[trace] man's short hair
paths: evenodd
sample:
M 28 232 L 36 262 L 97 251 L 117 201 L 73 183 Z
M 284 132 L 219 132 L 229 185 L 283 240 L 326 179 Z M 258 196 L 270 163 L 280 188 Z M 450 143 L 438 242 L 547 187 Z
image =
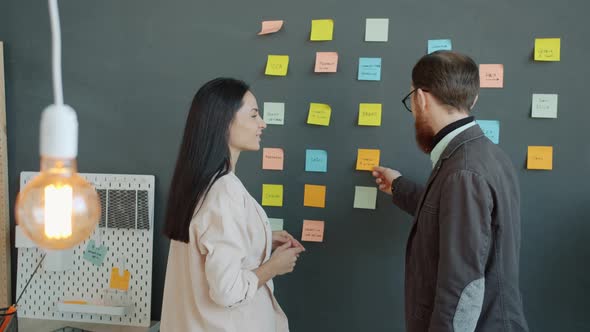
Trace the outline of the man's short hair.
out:
M 470 57 L 456 52 L 448 51 L 437 51 L 424 56 L 417 62 L 412 71 L 412 81 L 414 88 L 420 88 L 426 90 L 432 94 L 442 103 L 466 112 L 470 111 L 479 92 L 480 83 L 478 66 Z

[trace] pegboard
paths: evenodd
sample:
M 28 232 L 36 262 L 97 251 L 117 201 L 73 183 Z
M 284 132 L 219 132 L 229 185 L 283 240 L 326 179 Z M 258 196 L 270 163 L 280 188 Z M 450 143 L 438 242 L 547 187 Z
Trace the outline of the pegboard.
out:
M 3 54 L 3 43 L 0 41 L 0 307 L 8 307 L 11 303 L 11 282 L 10 276 L 11 272 L 10 259 L 10 228 L 9 209 L 8 186 L 7 148 L 6 114 L 5 103 L 4 69 Z
M 149 326 L 151 308 L 154 190 L 154 176 L 139 175 L 79 174 L 96 187 L 101 200 L 101 220 L 93 235 L 83 243 L 73 249 L 73 269 L 56 272 L 45 270 L 42 265 L 19 303 L 19 317 L 137 326 Z M 117 316 L 75 313 L 64 313 L 57 310 L 57 303 L 64 300 L 84 300 L 88 302 L 99 303 L 103 300 L 103 290 L 108 288 L 112 267 L 125 268 L 131 272 L 128 294 L 132 307 L 130 312 L 123 316 Z M 43 251 L 37 248 L 18 248 L 17 295 L 21 291 L 35 267 L 41 258 Z M 95 239 L 108 246 L 108 251 L 102 266 L 97 266 L 83 258 L 83 253 L 89 241 Z M 37 173 L 21 172 L 21 188 Z

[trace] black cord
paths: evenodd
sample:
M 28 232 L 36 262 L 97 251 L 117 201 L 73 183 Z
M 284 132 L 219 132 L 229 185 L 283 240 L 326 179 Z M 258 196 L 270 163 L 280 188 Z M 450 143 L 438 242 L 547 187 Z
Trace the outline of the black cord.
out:
M 28 286 L 32 280 L 38 270 L 46 255 L 44 252 L 40 260 L 36 267 L 26 284 L 20 294 L 15 304 L 15 306 L 18 306 L 18 303 L 26 290 Z

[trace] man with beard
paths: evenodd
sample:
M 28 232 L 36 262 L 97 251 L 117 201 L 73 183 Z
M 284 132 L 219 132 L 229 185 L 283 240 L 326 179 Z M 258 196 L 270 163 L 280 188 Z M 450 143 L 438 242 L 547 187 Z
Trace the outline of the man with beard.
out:
M 421 58 L 413 68 L 411 91 L 402 101 L 415 118 L 416 139 L 420 149 L 431 156 L 433 169 L 425 188 L 402 176 L 398 171 L 384 167 L 376 167 L 373 173 L 380 190 L 392 196 L 394 204 L 415 217 L 406 248 L 405 295 L 405 315 L 407 331 L 480 331 L 484 332 L 513 331 L 528 331 L 519 288 L 520 212 L 519 182 L 509 157 L 486 137 L 470 113 L 478 98 L 479 82 L 478 67 L 472 59 L 456 52 L 438 51 Z

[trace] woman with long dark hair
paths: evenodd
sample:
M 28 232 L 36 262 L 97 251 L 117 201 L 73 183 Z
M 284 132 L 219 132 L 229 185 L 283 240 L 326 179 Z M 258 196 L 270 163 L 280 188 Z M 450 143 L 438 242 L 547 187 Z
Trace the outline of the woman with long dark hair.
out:
M 285 231 L 271 232 L 266 213 L 247 191 L 234 172 L 240 152 L 259 150 L 262 131 L 266 126 L 259 113 L 256 100 L 245 83 L 236 79 L 218 78 L 205 84 L 195 95 L 189 112 L 169 195 L 164 230 L 164 234 L 171 239 L 165 283 L 161 323 L 161 331 L 228 331 L 279 332 L 288 331 L 287 318 L 273 295 L 272 277 L 292 272 L 300 252 L 304 250 L 301 244 Z

